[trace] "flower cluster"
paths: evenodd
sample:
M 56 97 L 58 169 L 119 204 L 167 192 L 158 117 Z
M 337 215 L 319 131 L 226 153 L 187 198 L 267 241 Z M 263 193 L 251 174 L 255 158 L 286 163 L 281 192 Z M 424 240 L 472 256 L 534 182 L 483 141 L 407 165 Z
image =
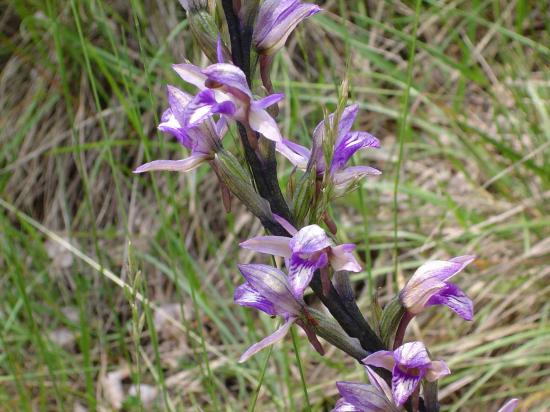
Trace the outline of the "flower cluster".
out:
M 282 321 L 277 330 L 248 348 L 238 360 L 242 363 L 264 348 L 283 339 L 293 324 L 301 327 L 316 350 L 324 354 L 318 335 L 362 363 L 371 383 L 336 382 L 341 397 L 332 411 L 419 411 L 420 387 L 437 387 L 437 380 L 451 373 L 444 361 L 432 359 L 423 342 L 404 342 L 405 332 L 412 318 L 433 305 L 445 305 L 466 321 L 473 320 L 473 302 L 463 291 L 449 280 L 464 269 L 474 260 L 474 256 L 467 255 L 445 260 L 432 260 L 420 266 L 392 302 L 384 308 L 375 328 L 364 316 L 355 301 L 348 274 L 363 270 L 354 253 L 356 246 L 351 243 L 340 244 L 335 237 L 335 225 L 328 215 L 330 201 L 353 190 L 364 177 L 382 173 L 377 169 L 366 165 L 349 165 L 350 160 L 359 150 L 380 148 L 380 141 L 370 133 L 352 129 L 359 112 L 359 105 L 340 101 L 335 111 L 319 122 L 313 131 L 310 149 L 283 136 L 276 122 L 277 105 L 285 96 L 273 92 L 269 71 L 274 54 L 281 49 L 299 22 L 322 11 L 318 6 L 297 0 L 271 0 L 243 2 L 230 0 L 211 2 L 204 0 L 180 0 L 188 15 L 192 32 L 211 64 L 202 68 L 187 62 L 172 66 L 183 81 L 198 89 L 193 96 L 174 86 L 168 86 L 168 108 L 163 114 L 158 129 L 171 135 L 191 153 L 183 160 L 156 160 L 137 167 L 136 173 L 160 170 L 187 172 L 204 163 L 210 164 L 220 181 L 225 203 L 230 193 L 238 197 L 261 222 L 269 234 L 250 238 L 240 244 L 241 248 L 272 256 L 280 267 L 256 263 L 238 265 L 245 282 L 234 290 L 234 303 L 256 309 Z M 277 176 L 275 152 L 291 162 L 300 177 L 285 197 L 281 192 Z M 223 139 L 233 129 L 241 139 L 244 155 L 231 153 L 224 148 Z M 211 9 L 221 3 L 230 38 L 224 40 Z M 328 311 L 321 311 L 308 305 L 304 297 L 309 286 Z M 424 389 L 422 404 L 427 412 L 439 411 L 437 400 Z M 501 412 L 513 410 L 518 401 L 513 399 L 501 408 Z M 257 64 L 264 88 L 254 87 Z M 348 90 L 343 86 L 343 97 Z

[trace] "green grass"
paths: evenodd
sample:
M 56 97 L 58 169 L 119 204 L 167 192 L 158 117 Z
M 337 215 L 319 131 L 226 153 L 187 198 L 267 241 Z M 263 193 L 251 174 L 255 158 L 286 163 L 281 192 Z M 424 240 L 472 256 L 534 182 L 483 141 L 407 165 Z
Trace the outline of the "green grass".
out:
M 216 178 L 206 166 L 186 176 L 167 173 L 137 176 L 130 172 L 145 160 L 184 156 L 183 150 L 155 129 L 165 105 L 165 84 L 184 86 L 169 67 L 174 62 L 206 63 L 192 40 L 179 2 L 75 0 L 11 1 L 6 4 L 0 23 L 0 274 L 0 410 L 72 411 L 77 404 L 92 410 L 118 405 L 124 410 L 188 411 L 253 410 L 259 411 L 330 410 L 336 398 L 335 380 L 364 380 L 364 374 L 356 364 L 328 346 L 325 358 L 316 354 L 301 332 L 241 365 L 236 361 L 246 347 L 274 330 L 277 322 L 232 304 L 233 289 L 241 281 L 235 263 L 258 259 L 238 249 L 238 242 L 260 232 L 259 224 L 234 200 L 232 214 L 223 212 Z M 353 276 L 361 308 L 368 314 L 375 291 L 384 304 L 424 260 L 474 253 L 479 260 L 456 281 L 476 302 L 475 322 L 465 324 L 445 310 L 433 310 L 417 319 L 408 338 L 425 339 L 435 357 L 447 360 L 454 374 L 441 381 L 442 410 L 492 411 L 510 397 L 521 397 L 523 410 L 542 411 L 550 409 L 549 299 L 550 227 L 550 23 L 543 2 L 491 0 L 436 1 L 414 2 L 334 1 L 326 12 L 303 24 L 274 62 L 274 87 L 286 94 L 279 119 L 283 133 L 308 145 L 312 128 L 337 102 L 340 82 L 349 75 L 351 99 L 363 108 L 355 128 L 368 130 L 381 139 L 383 149 L 364 153 L 355 162 L 372 164 L 384 171 L 381 177 L 367 180 L 358 192 L 336 202 L 333 209 L 341 240 L 356 242 L 366 270 Z M 108 377 L 122 375 L 122 399 L 114 399 Z M 289 164 L 280 159 L 281 175 L 285 183 L 290 173 Z M 151 387 L 157 392 L 152 404 L 140 401 Z M 141 396 L 127 397 L 131 384 Z

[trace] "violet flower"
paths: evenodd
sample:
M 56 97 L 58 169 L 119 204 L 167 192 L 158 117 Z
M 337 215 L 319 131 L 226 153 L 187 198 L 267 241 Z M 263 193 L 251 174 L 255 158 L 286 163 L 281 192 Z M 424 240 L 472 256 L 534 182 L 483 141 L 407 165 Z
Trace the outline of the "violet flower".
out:
M 366 367 L 371 385 L 367 384 L 354 382 L 335 382 L 339 392 L 342 397 L 337 402 L 332 412 L 398 412 L 399 408 L 393 403 L 391 390 L 385 381 L 370 368 Z
M 199 124 L 187 127 L 183 126 L 186 120 L 185 115 L 187 108 L 192 100 L 192 96 L 175 87 L 169 85 L 167 94 L 170 107 L 163 113 L 158 129 L 162 131 L 173 135 L 178 141 L 181 144 L 191 151 L 191 155 L 185 159 L 179 160 L 156 160 L 140 166 L 133 172 L 135 173 L 162 170 L 186 172 L 191 170 L 203 163 L 213 159 L 215 152 L 221 148 L 220 140 L 227 130 L 227 126 L 225 120 L 220 120 L 216 123 L 210 118 Z
M 430 306 L 442 304 L 447 306 L 465 320 L 469 321 L 473 319 L 473 303 L 459 287 L 447 281 L 463 269 L 476 258 L 473 256 L 466 255 L 453 258 L 448 261 L 437 260 L 428 262 L 419 267 L 411 278 L 400 292 L 399 296 L 402 303 L 410 314 L 415 315 L 421 312 Z
M 241 247 L 259 252 L 283 257 L 286 259 L 290 277 L 296 277 L 309 280 L 316 270 L 326 267 L 329 263 L 335 271 L 344 270 L 354 272 L 361 272 L 361 267 L 353 255 L 355 244 L 343 244 L 336 246 L 321 227 L 317 225 L 306 226 L 298 231 L 286 221 L 285 227 L 293 237 L 277 236 L 258 236 L 241 243 Z
M 196 86 L 200 91 L 190 103 L 184 114 L 185 121 L 184 126 L 192 126 L 215 114 L 219 114 L 231 119 L 241 122 L 270 140 L 277 142 L 281 141 L 282 137 L 276 122 L 267 112 L 266 108 L 280 101 L 285 96 L 281 94 L 273 94 L 258 100 L 254 100 L 245 75 L 241 69 L 231 64 L 225 63 L 215 63 L 203 69 L 191 64 L 179 64 L 173 65 L 174 69 L 183 80 Z M 222 55 L 218 53 L 219 59 Z
M 368 166 L 346 166 L 350 158 L 359 150 L 365 148 L 380 148 L 380 143 L 377 138 L 364 131 L 350 131 L 358 111 L 358 105 L 354 104 L 344 109 L 338 123 L 332 159 L 328 168 L 326 164 L 323 147 L 325 139 L 326 125 L 325 121 L 320 122 L 316 127 L 313 133 L 313 148 L 310 150 L 300 145 L 287 140 L 277 143 L 277 150 L 299 169 L 305 170 L 310 165 L 314 163 L 318 175 L 322 175 L 328 170 L 337 194 L 341 193 L 367 175 L 378 175 L 382 173 L 378 170 Z M 334 127 L 335 112 L 328 117 L 328 124 L 330 128 Z
M 288 37 L 298 24 L 305 19 L 321 11 L 321 8 L 313 4 L 303 3 L 298 0 L 264 0 L 260 7 L 254 29 L 252 40 L 253 44 L 260 54 L 270 55 L 276 53 L 279 49 L 283 47 Z
M 247 281 L 235 290 L 234 302 L 242 306 L 253 307 L 266 313 L 271 316 L 281 316 L 285 321 L 275 332 L 249 348 L 240 357 L 239 362 L 243 362 L 264 348 L 281 340 L 295 321 L 302 315 L 304 307 L 303 294 L 311 279 L 313 274 L 297 276 L 287 276 L 280 270 L 271 266 L 260 264 L 239 265 L 239 270 Z
M 366 357 L 362 362 L 366 365 L 385 368 L 392 371 L 392 394 L 395 405 L 402 406 L 416 389 L 422 378 L 426 378 L 430 383 L 444 376 L 451 373 L 444 361 L 431 361 L 428 355 L 426 348 L 422 342 L 410 342 L 402 345 L 394 351 L 378 351 Z
M 513 412 L 517 406 L 519 400 L 515 398 L 513 399 L 511 399 L 504 404 L 497 412 Z

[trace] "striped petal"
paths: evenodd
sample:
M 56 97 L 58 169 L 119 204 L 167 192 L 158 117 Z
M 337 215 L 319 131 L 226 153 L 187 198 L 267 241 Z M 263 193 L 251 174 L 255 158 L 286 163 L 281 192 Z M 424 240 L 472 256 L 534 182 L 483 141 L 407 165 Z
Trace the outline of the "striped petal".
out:
M 282 236 L 257 236 L 239 244 L 242 248 L 252 250 L 260 253 L 264 253 L 287 258 L 290 258 L 291 252 L 289 244 L 291 238 Z
M 280 327 L 276 331 L 259 342 L 252 345 L 243 353 L 239 359 L 239 363 L 244 362 L 257 353 L 263 349 L 283 339 L 294 322 L 295 318 L 291 317 Z
M 187 158 L 180 160 L 156 160 L 142 165 L 137 168 L 133 173 L 140 173 L 154 171 L 169 171 L 186 172 L 191 170 L 197 167 L 201 164 L 211 159 L 211 156 L 204 154 L 195 154 L 197 155 L 192 155 Z

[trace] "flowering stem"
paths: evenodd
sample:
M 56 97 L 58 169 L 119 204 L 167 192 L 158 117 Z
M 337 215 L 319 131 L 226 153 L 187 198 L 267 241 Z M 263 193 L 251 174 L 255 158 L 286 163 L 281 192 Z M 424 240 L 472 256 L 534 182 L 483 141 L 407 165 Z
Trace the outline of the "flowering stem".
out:
M 259 194 L 269 202 L 272 211 L 292 223 L 294 219 L 280 189 L 277 177 L 277 165 L 275 155 L 274 142 L 268 142 L 269 146 L 265 156 L 260 157 L 250 144 L 245 126 L 238 123 L 238 128 L 245 154 L 246 160 L 251 170 Z M 348 335 L 359 339 L 362 347 L 368 351 L 375 351 L 383 349 L 383 344 L 363 317 L 356 304 L 344 303 L 331 283 L 326 295 L 324 294 L 319 270 L 316 272 L 310 285 L 316 294 Z M 252 27 L 248 24 L 243 28 L 233 6 L 233 0 L 221 0 L 225 15 L 231 42 L 231 51 L 233 63 L 245 73 L 248 84 L 251 85 L 250 58 Z M 287 236 L 286 230 L 276 222 L 263 219 L 262 223 L 266 229 L 274 235 Z

